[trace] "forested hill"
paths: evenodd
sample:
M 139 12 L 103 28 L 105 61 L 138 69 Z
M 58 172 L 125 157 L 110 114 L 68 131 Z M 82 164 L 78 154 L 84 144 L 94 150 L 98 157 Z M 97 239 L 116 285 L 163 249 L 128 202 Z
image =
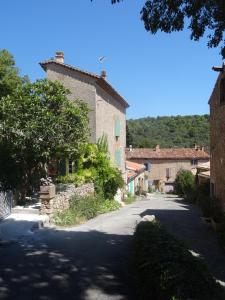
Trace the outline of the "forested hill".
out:
M 127 121 L 127 146 L 132 145 L 135 147 L 146 147 L 153 148 L 158 143 L 162 148 L 181 147 L 193 147 L 194 143 L 204 145 L 209 150 L 209 115 L 189 115 L 187 116 L 166 116 L 153 118 L 153 117 L 140 118 L 135 120 L 131 119 Z

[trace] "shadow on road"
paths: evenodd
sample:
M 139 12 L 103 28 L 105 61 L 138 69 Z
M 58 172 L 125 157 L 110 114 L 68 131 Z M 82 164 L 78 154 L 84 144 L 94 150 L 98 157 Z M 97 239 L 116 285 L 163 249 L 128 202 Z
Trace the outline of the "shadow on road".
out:
M 132 236 L 108 234 L 97 231 L 69 231 L 49 229 L 43 229 L 29 236 L 23 237 L 16 243 L 0 246 L 0 299 L 18 299 L 16 300 L 35 299 L 68 299 L 135 299 L 132 287 L 133 286 L 129 268 L 129 259 L 126 254 L 131 252 L 132 240 Z
M 219 280 L 225 283 L 225 254 L 220 247 L 218 243 L 215 231 L 211 228 L 209 224 L 204 223 L 201 218 L 200 219 L 201 214 L 198 208 L 194 205 L 189 204 L 182 199 L 174 198 L 170 197 L 165 197 L 165 201 L 173 202 L 176 205 L 172 206 L 167 209 L 162 208 L 160 209 L 147 209 L 139 215 L 142 217 L 146 215 L 155 215 L 158 220 L 163 224 L 164 224 L 168 231 L 179 239 L 184 241 L 189 248 L 191 250 L 200 256 L 205 261 L 213 275 Z

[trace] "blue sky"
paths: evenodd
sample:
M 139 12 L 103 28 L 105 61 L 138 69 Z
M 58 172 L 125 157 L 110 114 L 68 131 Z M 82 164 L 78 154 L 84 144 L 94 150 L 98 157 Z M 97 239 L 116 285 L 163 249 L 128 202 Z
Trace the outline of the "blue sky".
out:
M 212 65 L 222 65 L 222 59 L 219 53 L 219 49 L 208 49 L 206 45 L 206 38 L 197 43 L 189 39 L 190 32 L 186 30 L 182 32 L 169 34 L 160 33 L 154 36 L 146 32 L 139 14 L 145 0 L 126 0 L 122 3 L 112 6 L 110 0 L 63 0 L 22 0 L 18 1 L 12 0 L 2 0 L 0 10 L 0 48 L 6 48 L 13 54 L 22 74 L 26 74 L 33 80 L 46 76 L 38 63 L 53 56 L 56 50 L 62 50 L 65 54 L 65 62 L 89 71 L 100 73 L 101 67 L 97 59 L 101 56 L 107 56 L 103 66 L 107 72 L 108 81 L 123 95 L 130 104 L 127 114 L 127 118 L 137 118 L 146 116 L 200 114 L 209 113 L 207 102 L 215 82 L 217 74 L 211 70 Z

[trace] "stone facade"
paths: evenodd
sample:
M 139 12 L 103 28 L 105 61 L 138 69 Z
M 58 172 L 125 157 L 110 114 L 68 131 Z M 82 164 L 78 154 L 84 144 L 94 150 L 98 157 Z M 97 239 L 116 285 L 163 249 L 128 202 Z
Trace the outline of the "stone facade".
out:
M 104 134 L 106 135 L 108 139 L 109 151 L 112 162 L 125 174 L 125 157 L 126 135 L 126 109 L 128 106 L 127 102 L 118 94 L 106 80 L 105 73 L 101 76 L 80 70 L 64 63 L 63 61 L 52 60 L 41 63 L 41 65 L 47 74 L 47 78 L 53 81 L 57 80 L 63 84 L 71 93 L 69 97 L 72 100 L 80 99 L 86 102 L 90 110 L 89 117 L 89 125 L 91 133 L 90 142 L 96 143 L 100 137 Z M 120 133 L 116 134 L 115 123 L 119 121 Z M 119 157 L 119 163 L 118 160 L 118 155 Z
M 211 195 L 218 199 L 224 210 L 225 210 L 225 100 L 225 67 L 224 65 L 220 68 L 215 68 L 216 71 L 220 71 L 219 75 L 216 82 L 215 86 L 209 101 L 210 107 L 210 150 L 211 154 L 210 169 Z
M 70 202 L 71 197 L 74 196 L 83 197 L 94 193 L 94 185 L 91 183 L 78 187 L 74 187 L 76 186 L 72 184 L 60 184 L 56 186 L 57 193 L 55 197 L 49 200 L 47 199 L 41 199 L 41 213 L 51 215 L 55 212 L 61 212 L 69 208 Z

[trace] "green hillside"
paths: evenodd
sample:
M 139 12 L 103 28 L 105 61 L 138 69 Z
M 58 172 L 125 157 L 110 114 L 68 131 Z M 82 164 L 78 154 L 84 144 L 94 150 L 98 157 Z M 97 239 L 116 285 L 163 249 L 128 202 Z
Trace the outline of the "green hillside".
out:
M 191 115 L 189 116 L 166 116 L 153 118 L 153 117 L 140 118 L 135 120 L 131 119 L 127 121 L 127 146 L 132 145 L 135 147 L 146 147 L 153 148 L 158 143 L 162 148 L 181 147 L 193 147 L 194 143 L 204 145 L 209 150 L 209 115 Z

